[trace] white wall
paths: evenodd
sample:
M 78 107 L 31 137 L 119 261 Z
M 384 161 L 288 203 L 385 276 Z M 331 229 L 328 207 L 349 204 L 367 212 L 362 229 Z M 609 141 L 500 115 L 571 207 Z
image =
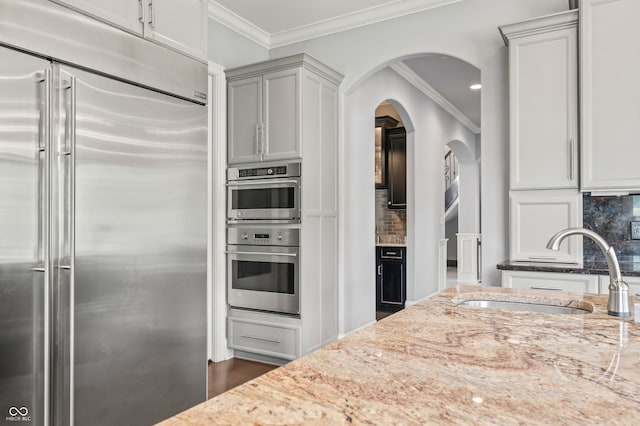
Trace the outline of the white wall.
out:
M 228 69 L 252 63 L 264 61 L 269 58 L 269 50 L 224 26 L 216 21 L 208 18 L 208 60 Z
M 373 129 L 373 111 L 379 102 L 395 96 L 387 93 L 375 97 L 363 92 L 361 81 L 397 59 L 424 53 L 439 52 L 458 57 L 478 67 L 482 76 L 482 116 L 481 219 L 483 239 L 482 274 L 484 284 L 499 284 L 499 275 L 494 265 L 507 257 L 507 226 L 508 95 L 507 50 L 498 33 L 497 26 L 565 10 L 569 7 L 566 0 L 465 0 L 452 5 L 274 49 L 268 52 L 268 57 L 277 58 L 306 51 L 345 75 L 341 90 L 343 94 L 340 183 L 341 187 L 341 244 L 340 285 L 342 290 L 341 307 L 341 334 L 374 320 L 372 314 L 373 295 L 369 296 L 374 276 L 374 215 L 360 220 L 357 212 L 365 208 L 373 213 L 373 190 L 358 191 L 367 186 L 371 173 L 362 172 L 362 168 L 373 167 L 373 150 L 362 148 L 374 137 L 362 129 Z M 432 267 L 436 257 L 436 247 L 432 239 L 442 230 L 436 211 L 441 208 L 443 201 L 430 206 L 425 197 L 415 199 L 415 216 L 408 217 L 409 245 L 416 241 L 416 248 L 409 252 L 409 261 L 417 264 L 409 279 L 417 278 L 415 287 L 407 290 L 412 301 L 425 296 L 437 288 L 436 269 Z M 210 59 L 227 67 L 258 61 L 265 55 L 264 49 L 210 20 Z M 421 174 L 420 178 L 430 182 L 441 181 L 441 151 L 432 157 L 426 146 L 432 142 L 416 128 L 416 152 L 409 153 L 421 158 Z M 401 83 L 394 80 L 396 87 L 409 104 L 409 87 L 400 88 Z M 442 201 L 442 189 L 427 183 L 426 191 L 435 191 Z M 436 132 L 445 133 L 437 122 L 425 121 Z M 409 180 L 408 196 L 410 202 L 414 191 Z M 389 77 L 388 71 L 368 82 Z M 408 136 L 408 149 L 412 149 L 413 133 Z M 411 119 L 418 123 L 420 114 L 413 113 Z M 430 241 L 421 241 L 427 235 Z M 380 87 L 369 87 L 374 91 Z

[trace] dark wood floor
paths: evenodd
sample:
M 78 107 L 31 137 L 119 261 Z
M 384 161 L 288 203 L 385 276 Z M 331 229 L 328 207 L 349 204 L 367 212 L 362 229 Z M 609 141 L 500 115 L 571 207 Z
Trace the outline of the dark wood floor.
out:
M 215 363 L 209 361 L 208 370 L 208 398 L 212 398 L 226 391 L 253 379 L 276 368 L 278 366 L 234 358 L 228 360 Z
M 376 311 L 376 321 L 380 321 L 380 320 L 385 318 L 391 315 L 396 312 L 378 311 Z

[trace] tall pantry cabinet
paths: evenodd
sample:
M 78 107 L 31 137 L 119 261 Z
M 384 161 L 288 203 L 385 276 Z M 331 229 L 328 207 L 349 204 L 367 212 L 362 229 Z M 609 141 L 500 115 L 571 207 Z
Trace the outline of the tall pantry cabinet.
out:
M 501 27 L 501 32 L 509 50 L 510 124 L 510 199 L 509 258 L 513 261 L 543 261 L 581 264 L 582 260 L 582 239 L 573 239 L 562 245 L 559 253 L 546 250 L 546 243 L 550 237 L 563 228 L 582 226 L 582 197 L 578 189 L 578 85 L 577 60 L 578 12 L 574 10 Z
M 307 54 L 301 54 L 229 70 L 226 72 L 228 85 L 228 165 L 253 164 L 257 167 L 292 162 L 301 162 L 301 224 L 275 226 L 300 227 L 300 318 L 232 309 L 229 314 L 229 329 L 232 334 L 239 330 L 248 335 L 263 336 L 259 344 L 236 344 L 233 335 L 229 339 L 231 349 L 242 352 L 241 356 L 275 362 L 296 358 L 338 339 L 337 241 L 338 219 L 337 215 L 338 121 L 338 88 L 343 76 Z

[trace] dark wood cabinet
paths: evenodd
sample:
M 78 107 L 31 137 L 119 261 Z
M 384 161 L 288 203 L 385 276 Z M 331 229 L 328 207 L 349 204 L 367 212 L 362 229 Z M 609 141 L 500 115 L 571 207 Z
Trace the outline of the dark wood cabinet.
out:
M 376 189 L 382 189 L 387 188 L 387 166 L 388 162 L 387 149 L 387 131 L 395 127 L 399 122 L 390 116 L 382 116 L 375 119 L 375 183 Z
M 377 257 L 376 262 L 377 266 L 376 293 L 377 304 L 376 309 L 379 311 L 396 311 L 404 309 L 406 300 L 406 247 L 384 246 L 376 246 Z
M 400 127 L 387 130 L 387 180 L 389 192 L 389 196 L 388 207 L 392 209 L 406 209 L 406 131 L 404 127 Z

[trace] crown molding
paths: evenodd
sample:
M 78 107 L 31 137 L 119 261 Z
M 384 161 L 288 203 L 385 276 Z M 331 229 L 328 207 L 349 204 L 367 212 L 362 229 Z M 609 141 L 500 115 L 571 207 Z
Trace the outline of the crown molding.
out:
M 481 132 L 481 128 L 477 125 L 451 103 L 441 94 L 435 89 L 427 83 L 403 62 L 397 62 L 389 66 L 391 68 L 421 92 L 450 114 L 463 125 L 475 134 L 479 134 Z
M 552 31 L 576 27 L 579 20 L 578 9 L 565 11 L 554 14 L 536 18 L 525 21 L 507 25 L 500 26 L 499 31 L 506 45 L 509 45 L 509 41 L 517 38 L 530 36 L 544 33 Z
M 372 7 L 285 31 L 271 34 L 265 31 L 221 5 L 214 0 L 208 0 L 208 9 L 209 17 L 264 47 L 269 49 L 283 46 L 372 24 L 464 1 L 465 0 L 397 0 L 381 5 Z
M 395 0 L 395 1 L 350 13 L 289 30 L 271 34 L 271 48 L 284 46 L 302 41 L 332 34 L 392 19 L 459 2 L 465 0 Z
M 212 19 L 249 39 L 265 48 L 270 49 L 270 34 L 258 27 L 252 23 L 231 11 L 213 0 L 208 0 L 208 16 Z

